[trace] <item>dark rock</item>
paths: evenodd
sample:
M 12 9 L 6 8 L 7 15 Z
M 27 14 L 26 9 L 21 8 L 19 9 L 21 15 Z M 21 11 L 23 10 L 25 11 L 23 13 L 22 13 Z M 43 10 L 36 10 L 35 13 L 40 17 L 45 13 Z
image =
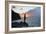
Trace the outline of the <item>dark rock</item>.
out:
M 16 28 L 17 26 L 17 28 L 22 27 L 28 27 L 28 24 L 25 22 L 26 23 L 22 22 L 17 23 L 19 22 L 15 22 L 13 23 L 12 24 L 12 28 Z
M 12 21 L 15 20 L 21 19 L 20 15 L 12 10 L 11 9 L 12 13 Z

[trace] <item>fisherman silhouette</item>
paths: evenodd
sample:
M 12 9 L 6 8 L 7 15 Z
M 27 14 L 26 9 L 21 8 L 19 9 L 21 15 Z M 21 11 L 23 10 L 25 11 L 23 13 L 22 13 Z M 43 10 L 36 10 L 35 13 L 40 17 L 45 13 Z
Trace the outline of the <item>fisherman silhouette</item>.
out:
M 24 14 L 24 21 L 23 23 L 22 21 L 18 23 L 19 22 L 13 22 L 14 20 L 18 20 L 21 19 L 20 15 L 12 10 L 11 9 L 12 12 L 12 28 L 19 27 L 28 27 L 28 25 L 25 21 L 26 20 L 26 16 L 25 15 L 27 14 Z

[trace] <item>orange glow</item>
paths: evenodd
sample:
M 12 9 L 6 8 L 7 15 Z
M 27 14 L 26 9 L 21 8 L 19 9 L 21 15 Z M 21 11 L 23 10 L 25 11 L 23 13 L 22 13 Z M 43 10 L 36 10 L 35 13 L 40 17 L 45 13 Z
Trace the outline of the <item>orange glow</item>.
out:
M 32 13 L 26 13 L 26 17 L 29 17 L 33 15 Z M 22 17 L 24 17 L 24 13 L 23 13 L 19 15 Z

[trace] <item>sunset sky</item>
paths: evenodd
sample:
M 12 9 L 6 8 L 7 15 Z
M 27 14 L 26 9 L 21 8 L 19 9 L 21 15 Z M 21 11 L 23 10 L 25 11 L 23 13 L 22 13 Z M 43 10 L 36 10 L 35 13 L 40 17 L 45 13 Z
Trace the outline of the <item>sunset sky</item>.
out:
M 17 6 L 15 7 L 14 5 L 14 8 L 11 8 L 15 11 L 13 12 L 19 13 L 21 17 L 24 17 L 24 12 L 25 14 L 26 13 L 26 18 L 27 17 L 32 16 L 32 13 L 28 13 L 25 12 L 28 12 L 30 10 L 32 10 L 36 8 L 36 6 Z

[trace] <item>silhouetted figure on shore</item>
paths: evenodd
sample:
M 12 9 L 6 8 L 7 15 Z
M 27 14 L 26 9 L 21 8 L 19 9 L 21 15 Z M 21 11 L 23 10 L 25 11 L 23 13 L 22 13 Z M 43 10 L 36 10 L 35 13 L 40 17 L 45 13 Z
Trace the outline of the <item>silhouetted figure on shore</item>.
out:
M 26 21 L 26 13 L 24 13 L 24 24 Z

